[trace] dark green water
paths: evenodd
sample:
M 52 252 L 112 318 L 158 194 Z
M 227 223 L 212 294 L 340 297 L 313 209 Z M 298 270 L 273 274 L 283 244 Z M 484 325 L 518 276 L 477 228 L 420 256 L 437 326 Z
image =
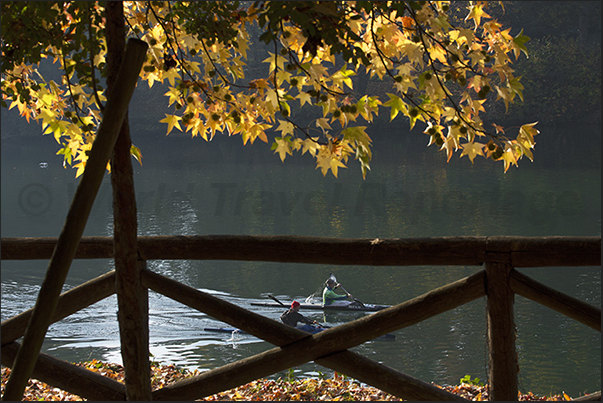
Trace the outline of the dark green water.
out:
M 216 138 L 211 144 L 198 139 L 136 135 L 133 140 L 143 149 L 144 166 L 135 166 L 140 235 L 197 234 L 287 234 L 342 237 L 397 238 L 476 235 L 601 235 L 601 191 L 600 128 L 585 128 L 580 131 L 542 128 L 533 163 L 526 159 L 503 175 L 502 166 L 477 160 L 474 166 L 465 158 L 446 164 L 444 156 L 424 147 L 426 142 L 420 133 L 392 133 L 385 127 L 371 131 L 377 143 L 372 171 L 364 182 L 356 165 L 340 172 L 340 178 L 323 177 L 309 158 L 301 157 L 282 164 L 263 144 L 242 148 L 239 139 Z M 396 304 L 476 272 L 481 267 L 369 267 L 237 262 L 151 261 L 148 268 L 276 319 L 282 310 L 251 307 L 250 302 L 266 300 L 269 292 L 284 300 L 301 299 L 316 291 L 331 271 L 355 297 L 367 303 Z M 564 391 L 571 395 L 600 390 L 601 366 L 601 340 L 598 332 L 518 296 L 515 305 L 521 390 L 545 394 Z M 354 350 L 416 377 L 442 384 L 454 384 L 467 373 L 485 380 L 487 371 L 485 300 L 480 300 L 398 332 L 394 342 L 370 342 Z M 71 169 L 63 170 L 52 138 L 12 138 L 2 135 L 2 236 L 58 236 L 77 182 Z M 232 335 L 206 334 L 202 328 L 222 325 L 205 315 L 151 292 L 150 296 L 151 351 L 157 361 L 206 370 L 272 348 L 269 344 L 250 337 L 233 340 Z M 114 296 L 51 326 L 43 350 L 61 358 L 74 361 L 92 358 L 121 362 Z M 48 263 L 46 261 L 2 261 L 2 320 L 32 306 Z M 600 267 L 522 269 L 523 273 L 600 308 Z M 86 229 L 86 235 L 110 235 L 112 231 L 110 182 L 106 177 Z M 112 269 L 112 261 L 74 261 L 66 286 L 71 287 Z M 356 319 L 353 314 L 326 315 L 311 312 L 310 317 L 334 325 Z M 579 132 L 599 139 L 598 148 L 566 141 Z M 329 371 L 312 363 L 296 369 L 296 376 L 310 376 Z

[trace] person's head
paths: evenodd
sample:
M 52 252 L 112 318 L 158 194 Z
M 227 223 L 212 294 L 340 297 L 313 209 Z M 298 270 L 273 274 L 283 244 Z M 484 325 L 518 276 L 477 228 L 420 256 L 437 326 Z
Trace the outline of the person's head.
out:
M 329 278 L 326 282 L 327 286 L 330 288 L 331 288 L 335 287 L 336 283 L 332 278 Z
M 298 301 L 293 301 L 291 305 L 291 309 L 292 309 L 296 311 L 298 311 L 299 310 L 301 305 L 300 304 Z

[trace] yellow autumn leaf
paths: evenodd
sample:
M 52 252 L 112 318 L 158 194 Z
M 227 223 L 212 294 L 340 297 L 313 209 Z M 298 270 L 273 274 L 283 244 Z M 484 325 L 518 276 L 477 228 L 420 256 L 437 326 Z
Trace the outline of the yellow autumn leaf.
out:
M 484 144 L 480 143 L 470 142 L 471 143 L 460 144 L 463 149 L 461 156 L 467 155 L 473 165 L 474 159 L 477 155 L 483 156 L 483 150 Z
M 182 131 L 179 122 L 181 119 L 181 117 L 174 115 L 170 115 L 166 114 L 166 118 L 165 118 L 159 121 L 162 123 L 167 123 L 168 125 L 167 131 L 166 135 L 168 135 L 173 129 L 175 127 L 180 131 Z
M 509 146 L 502 154 L 502 158 L 504 166 L 504 172 L 508 172 L 507 171 L 511 165 L 516 165 L 517 167 L 517 160 L 518 158 L 516 153 L 513 147 Z
M 180 99 L 181 95 L 181 91 L 174 87 L 170 87 L 168 91 L 164 95 L 169 97 L 168 106 L 169 106 Z
M 279 119 L 279 125 L 277 129 L 276 130 L 281 132 L 282 136 L 284 136 L 288 134 L 293 134 L 295 129 L 295 126 L 290 122 L 282 120 Z
M 304 104 L 309 103 L 307 104 L 312 105 L 312 101 L 311 100 L 312 98 L 310 94 L 304 91 L 301 91 L 297 96 L 298 99 L 300 99 L 300 106 L 304 107 Z
M 329 130 L 332 130 L 332 128 L 329 124 L 326 118 L 320 118 L 316 120 L 316 126 L 321 128 L 325 132 Z
M 302 141 L 301 145 L 302 151 L 302 155 L 306 153 L 307 152 L 312 156 L 314 157 L 318 151 L 320 147 L 319 143 L 317 142 L 318 138 L 306 138 L 306 139 Z
M 481 23 L 481 18 L 490 18 L 490 16 L 484 11 L 483 7 L 482 2 L 478 2 L 477 4 L 470 6 L 470 11 L 465 20 L 473 19 L 475 23 L 475 26 L 478 27 Z
M 290 155 L 292 154 L 290 141 L 290 137 L 289 136 L 285 136 L 284 138 L 279 137 L 275 138 L 275 142 L 272 147 L 275 152 L 275 154 L 278 153 L 280 158 L 283 163 L 285 159 L 287 154 Z
M 180 74 L 178 70 L 174 68 L 167 70 L 162 73 L 162 80 L 167 79 L 171 86 L 175 86 L 175 79 L 180 77 Z M 170 97 L 170 106 L 172 102 L 173 102 Z

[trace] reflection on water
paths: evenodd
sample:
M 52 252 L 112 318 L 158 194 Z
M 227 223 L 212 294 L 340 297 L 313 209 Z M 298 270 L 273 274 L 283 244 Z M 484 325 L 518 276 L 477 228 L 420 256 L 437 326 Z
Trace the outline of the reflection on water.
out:
M 325 177 L 299 159 L 286 164 L 255 148 L 234 151 L 216 138 L 210 152 L 206 143 L 173 139 L 178 148 L 143 149 L 145 166 L 135 166 L 139 235 L 282 234 L 360 238 L 397 238 L 451 236 L 517 235 L 539 236 L 562 235 L 600 235 L 601 203 L 600 161 L 553 166 L 536 161 L 503 174 L 500 166 L 476 161 L 475 166 L 463 160 L 447 164 L 441 156 L 420 150 L 420 157 L 406 150 L 409 142 L 391 143 L 375 152 L 375 161 L 366 182 L 354 168 L 340 171 L 339 179 Z M 281 301 L 302 300 L 319 289 L 330 272 L 334 272 L 345 288 L 364 303 L 397 304 L 476 272 L 480 267 L 369 267 L 214 261 L 162 261 L 147 262 L 149 269 L 277 320 L 283 309 L 254 307 L 249 304 L 274 293 Z M 486 320 L 485 301 L 481 299 L 397 332 L 395 342 L 369 342 L 353 349 L 363 355 L 430 382 L 453 384 L 466 374 L 487 380 Z M 543 393 L 565 391 L 571 395 L 600 390 L 601 356 L 600 333 L 517 296 L 516 301 L 520 389 Z M 78 180 L 48 157 L 48 145 L 38 148 L 28 142 L 27 149 L 2 142 L 2 236 L 58 236 Z M 204 371 L 269 349 L 273 346 L 249 335 L 204 332 L 204 328 L 226 326 L 210 317 L 150 291 L 150 347 L 154 360 Z M 110 297 L 51 326 L 43 350 L 71 362 L 95 358 L 120 363 L 116 297 Z M 2 261 L 2 320 L 32 307 L 47 266 L 47 261 Z M 526 275 L 596 306 L 600 306 L 600 267 L 590 268 L 549 268 L 522 270 Z M 108 176 L 103 182 L 84 235 L 112 235 L 111 190 Z M 111 260 L 74 261 L 66 283 L 72 287 L 114 268 Z M 305 312 L 311 318 L 332 326 L 356 319 L 364 314 Z M 311 363 L 295 369 L 295 374 L 311 376 L 330 371 Z M 157 158 L 171 153 L 180 157 L 175 161 Z M 42 169 L 39 161 L 49 161 Z

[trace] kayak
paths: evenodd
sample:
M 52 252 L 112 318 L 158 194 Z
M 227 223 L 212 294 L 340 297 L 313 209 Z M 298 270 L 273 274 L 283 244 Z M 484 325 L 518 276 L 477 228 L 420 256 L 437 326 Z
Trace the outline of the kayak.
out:
M 239 329 L 231 328 L 204 328 L 204 331 L 210 332 L 225 333 L 231 333 L 235 332 L 239 334 L 250 334 L 246 332 Z M 295 327 L 298 329 L 310 333 L 314 334 L 326 329 L 324 327 L 320 327 L 306 324 Z
M 231 328 L 204 328 L 204 331 L 208 332 L 223 333 L 227 333 L 232 334 L 236 332 L 236 334 L 243 334 L 248 335 L 248 333 L 239 329 Z M 318 333 L 328 328 L 329 327 L 320 327 L 306 324 L 295 327 L 298 329 L 313 334 Z M 374 340 L 394 340 L 396 335 L 389 333 L 378 337 Z
M 336 311 L 358 311 L 375 312 L 389 307 L 392 305 L 362 304 L 354 302 L 348 305 L 331 305 L 323 306 L 322 304 L 306 303 L 301 303 L 301 309 L 313 310 Z M 252 302 L 251 305 L 253 306 L 270 307 L 283 308 L 283 305 L 275 303 L 269 302 Z

